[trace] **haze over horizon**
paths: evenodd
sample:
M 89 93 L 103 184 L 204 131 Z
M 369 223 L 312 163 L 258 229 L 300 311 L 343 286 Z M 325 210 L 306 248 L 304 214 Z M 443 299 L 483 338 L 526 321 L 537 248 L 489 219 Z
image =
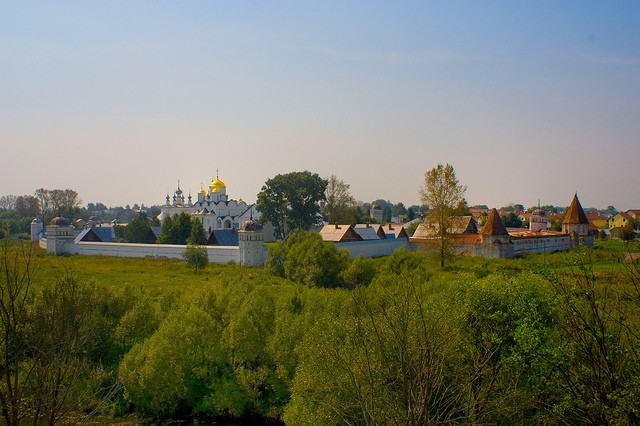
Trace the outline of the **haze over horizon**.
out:
M 453 164 L 460 182 L 467 186 L 467 203 L 501 207 L 511 203 L 568 206 L 576 190 L 583 207 L 640 208 L 640 194 L 634 182 L 640 156 L 640 25 L 640 3 L 632 1 L 500 2 L 250 2 L 86 1 L 36 2 L 3 2 L 0 17 L 0 195 L 31 195 L 37 187 L 75 189 L 85 203 L 161 205 L 180 179 L 182 189 L 195 197 L 201 182 L 206 188 L 218 169 L 231 197 L 253 202 L 265 181 L 279 173 L 308 170 L 325 177 L 334 174 L 350 185 L 352 194 L 364 203 L 379 199 L 418 205 L 424 173 L 439 163 Z

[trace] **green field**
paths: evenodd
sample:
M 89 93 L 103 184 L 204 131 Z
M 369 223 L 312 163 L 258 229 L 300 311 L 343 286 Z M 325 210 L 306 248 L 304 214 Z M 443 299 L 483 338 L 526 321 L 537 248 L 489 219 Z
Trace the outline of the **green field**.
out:
M 6 396 L 10 385 L 20 385 L 24 395 L 15 400 L 29 419 L 36 413 L 56 413 L 58 422 L 131 423 L 172 419 L 258 423 L 317 424 L 376 423 L 608 424 L 631 424 L 640 418 L 640 341 L 636 331 L 640 322 L 640 274 L 636 265 L 624 265 L 624 253 L 640 251 L 637 244 L 598 241 L 594 249 L 528 255 L 513 259 L 487 259 L 453 255 L 441 269 L 437 255 L 399 251 L 387 258 L 350 260 L 333 252 L 334 248 L 303 237 L 298 247 L 291 246 L 279 263 L 263 268 L 245 268 L 230 264 L 211 265 L 197 274 L 181 260 L 69 256 L 55 257 L 33 246 L 33 277 L 16 317 L 16 334 L 5 334 L 2 369 L 18 374 L 2 381 L 0 389 Z M 321 277 L 324 272 L 334 274 L 346 288 L 319 288 L 310 277 Z M 65 396 L 51 401 L 37 392 L 54 382 Z M 5 256 L 3 271 L 24 270 L 24 265 Z M 11 275 L 3 273 L 3 306 L 7 306 Z M 55 383 L 51 372 L 67 372 Z M 12 322 L 3 316 L 4 331 Z M 16 346 L 22 338 L 28 346 Z

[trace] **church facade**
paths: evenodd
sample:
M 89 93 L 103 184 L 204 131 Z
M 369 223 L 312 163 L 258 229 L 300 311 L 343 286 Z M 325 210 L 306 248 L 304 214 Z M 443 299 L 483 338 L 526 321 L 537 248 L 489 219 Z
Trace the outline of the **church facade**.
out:
M 161 207 L 161 212 L 158 218 L 161 222 L 168 216 L 175 216 L 183 212 L 187 213 L 200 220 L 209 237 L 213 231 L 222 229 L 237 230 L 245 221 L 260 219 L 260 214 L 255 208 L 255 204 L 248 204 L 241 199 L 236 200 L 228 197 L 226 184 L 217 177 L 210 182 L 207 190 L 201 187 L 197 194 L 197 198 L 194 203 L 190 193 L 185 200 L 184 192 L 180 189 L 179 185 L 172 198 L 167 194 L 165 205 Z

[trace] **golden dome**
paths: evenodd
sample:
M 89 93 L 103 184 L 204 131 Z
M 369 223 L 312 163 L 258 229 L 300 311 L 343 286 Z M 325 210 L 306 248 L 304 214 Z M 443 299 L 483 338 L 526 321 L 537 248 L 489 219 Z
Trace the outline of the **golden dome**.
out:
M 203 188 L 200 188 L 199 192 L 198 190 L 198 194 L 204 194 L 202 195 L 206 194 L 206 192 Z
M 209 186 L 212 192 L 219 192 L 219 189 L 220 188 L 226 188 L 226 185 L 219 179 L 219 175 L 217 170 L 216 179 L 211 182 Z M 217 189 L 218 189 L 218 190 L 214 190 Z

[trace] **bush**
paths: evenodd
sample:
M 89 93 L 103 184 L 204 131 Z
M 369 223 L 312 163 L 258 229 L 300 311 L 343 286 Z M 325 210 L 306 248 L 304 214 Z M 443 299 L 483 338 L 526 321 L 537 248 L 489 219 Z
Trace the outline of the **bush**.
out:
M 208 255 L 207 251 L 205 247 L 191 244 L 188 244 L 183 256 L 188 266 L 194 269 L 196 273 L 201 270 L 205 269 L 208 264 Z
M 349 264 L 350 260 L 348 253 L 337 249 L 334 245 L 325 243 L 318 233 L 297 230 L 287 238 L 285 242 L 270 248 L 266 266 L 268 271 L 273 275 L 281 276 L 296 282 L 310 286 L 330 288 L 346 286 L 342 278 L 342 273 Z

